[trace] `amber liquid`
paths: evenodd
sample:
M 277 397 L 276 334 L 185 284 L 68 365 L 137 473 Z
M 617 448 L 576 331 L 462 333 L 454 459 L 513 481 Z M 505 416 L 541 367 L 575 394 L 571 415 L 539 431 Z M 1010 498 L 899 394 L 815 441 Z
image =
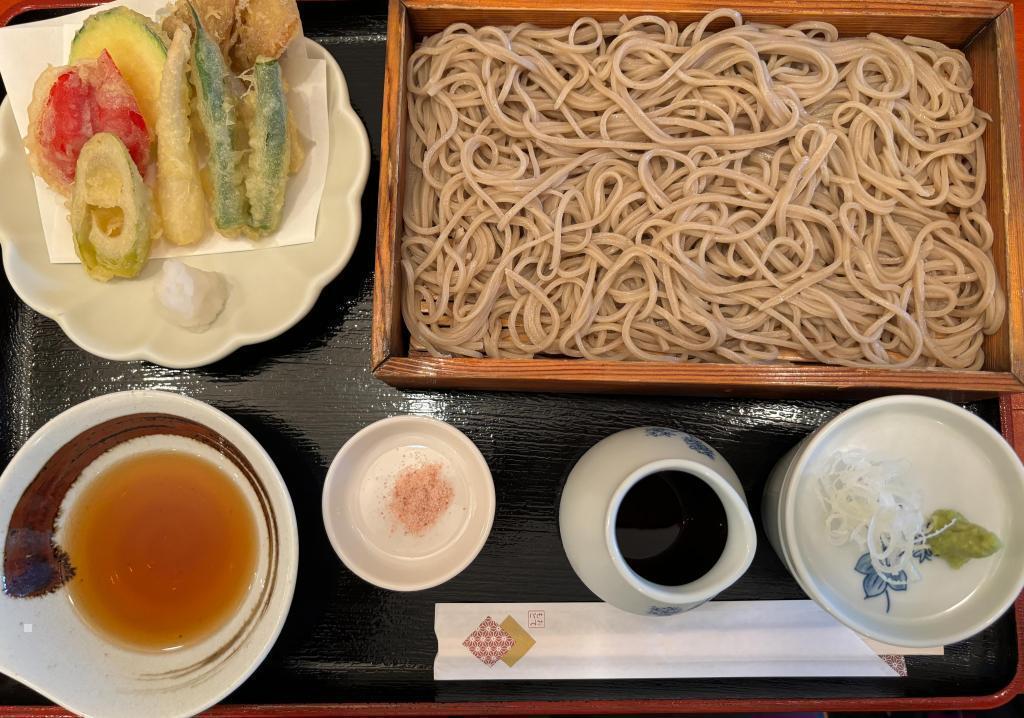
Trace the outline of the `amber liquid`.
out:
M 69 585 L 70 598 L 82 618 L 101 634 L 125 646 L 145 650 L 169 650 L 195 643 L 222 627 L 239 607 L 255 576 L 258 538 L 253 513 L 243 493 L 233 480 L 210 462 L 183 452 L 148 452 L 117 462 L 87 485 L 72 506 L 63 543 L 76 573 Z

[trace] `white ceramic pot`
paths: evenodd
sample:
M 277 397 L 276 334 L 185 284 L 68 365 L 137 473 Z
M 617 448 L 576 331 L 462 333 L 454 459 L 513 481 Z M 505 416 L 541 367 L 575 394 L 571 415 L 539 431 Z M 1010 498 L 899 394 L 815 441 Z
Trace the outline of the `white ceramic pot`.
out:
M 623 610 L 638 614 L 670 615 L 694 608 L 715 596 L 736 581 L 749 567 L 756 549 L 756 533 L 741 484 L 732 468 L 719 453 L 698 438 L 684 432 L 660 427 L 640 427 L 619 432 L 603 439 L 585 453 L 571 471 L 561 495 L 559 522 L 563 547 L 574 570 L 587 587 L 603 600 Z M 619 549 L 615 537 L 616 516 L 623 498 L 632 486 L 647 475 L 666 470 L 686 472 L 708 483 L 715 491 L 725 508 L 728 536 L 722 556 L 709 572 L 697 580 L 678 586 L 667 586 L 653 583 L 641 577 L 628 566 Z
M 994 429 L 977 416 L 953 404 L 936 399 L 914 396 L 891 396 L 864 402 L 838 415 L 794 447 L 777 463 L 766 484 L 762 505 L 763 524 L 770 544 L 803 590 L 833 616 L 861 634 L 895 645 L 913 647 L 948 645 L 974 635 L 1003 615 L 1024 587 L 1024 468 L 1013 450 Z M 879 579 L 863 548 L 852 541 L 837 547 L 830 542 L 817 485 L 823 467 L 838 451 L 863 451 L 871 460 L 903 463 L 905 478 L 915 486 L 921 497 L 920 509 L 926 517 L 937 509 L 954 509 L 993 532 L 1002 539 L 1003 548 L 988 558 L 973 560 L 955 570 L 928 550 L 916 549 L 912 554 L 915 578 L 902 585 L 889 585 Z

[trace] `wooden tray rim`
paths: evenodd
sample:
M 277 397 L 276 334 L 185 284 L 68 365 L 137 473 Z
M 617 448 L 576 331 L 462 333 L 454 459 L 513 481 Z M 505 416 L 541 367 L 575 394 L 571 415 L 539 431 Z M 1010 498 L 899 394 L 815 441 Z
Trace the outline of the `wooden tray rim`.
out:
M 280 716 L 284 718 L 316 718 L 334 716 L 497 715 L 579 714 L 678 713 L 699 713 L 828 710 L 871 711 L 950 709 L 987 709 L 1002 706 L 1024 691 L 1024 593 L 1014 603 L 1014 617 L 1017 630 L 1017 662 L 1015 674 L 1007 686 L 992 694 L 981 696 L 882 698 L 693 699 L 583 700 L 542 701 L 358 703 L 260 704 L 224 704 L 216 706 L 202 714 L 219 718 L 253 718 L 259 716 Z M 1001 396 L 1000 401 L 1001 434 L 1014 444 L 1019 454 L 1024 445 L 1024 397 Z M 98 4 L 87 0 L 21 0 L 0 11 L 0 27 L 7 26 L 14 17 L 29 11 L 85 8 Z M 0 706 L 0 717 L 55 718 L 75 715 L 58 706 L 9 706 Z M 1018 436 L 1023 446 L 1017 446 L 1013 439 Z

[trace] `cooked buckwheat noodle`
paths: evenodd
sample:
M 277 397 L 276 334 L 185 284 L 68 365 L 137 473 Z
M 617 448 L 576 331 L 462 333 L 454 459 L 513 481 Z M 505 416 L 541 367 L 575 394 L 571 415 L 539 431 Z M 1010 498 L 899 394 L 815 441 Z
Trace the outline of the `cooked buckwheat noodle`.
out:
M 400 258 L 404 276 L 403 313 L 413 349 L 439 356 L 498 357 L 566 356 L 602 360 L 766 362 L 797 360 L 852 366 L 982 368 L 982 336 L 1000 327 L 1006 306 L 991 255 L 993 235 L 984 204 L 985 170 L 982 135 L 989 117 L 972 103 L 972 72 L 963 54 L 931 40 L 877 35 L 845 40 L 826 22 L 802 22 L 786 28 L 744 23 L 737 11 L 719 10 L 686 27 L 649 15 L 605 24 L 586 17 L 563 29 L 452 26 L 422 42 L 408 63 L 408 168 Z

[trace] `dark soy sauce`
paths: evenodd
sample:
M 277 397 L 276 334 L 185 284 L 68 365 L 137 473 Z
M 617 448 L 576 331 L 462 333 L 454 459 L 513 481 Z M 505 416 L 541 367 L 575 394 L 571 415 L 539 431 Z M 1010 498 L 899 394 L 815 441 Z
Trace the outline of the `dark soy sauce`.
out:
M 621 503 L 615 519 L 616 540 L 627 565 L 642 578 L 659 585 L 676 586 L 691 582 L 705 575 L 718 561 L 724 550 L 727 537 L 727 520 L 724 506 L 714 489 L 701 478 L 681 471 L 669 470 L 652 473 L 642 478 L 628 490 Z

